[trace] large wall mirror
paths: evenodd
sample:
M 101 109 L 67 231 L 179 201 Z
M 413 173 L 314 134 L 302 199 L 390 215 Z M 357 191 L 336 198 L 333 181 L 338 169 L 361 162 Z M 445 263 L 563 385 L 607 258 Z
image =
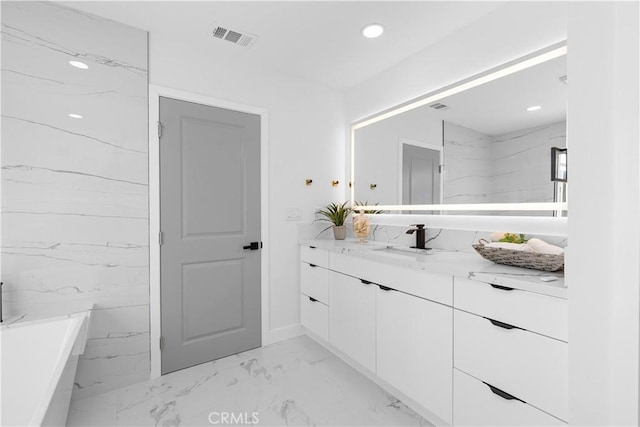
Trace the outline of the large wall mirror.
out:
M 566 107 L 567 101 L 566 44 L 556 45 L 354 124 L 352 128 L 352 202 L 378 204 L 389 210 L 399 210 L 408 213 L 483 213 L 505 215 L 566 216 L 567 161 Z

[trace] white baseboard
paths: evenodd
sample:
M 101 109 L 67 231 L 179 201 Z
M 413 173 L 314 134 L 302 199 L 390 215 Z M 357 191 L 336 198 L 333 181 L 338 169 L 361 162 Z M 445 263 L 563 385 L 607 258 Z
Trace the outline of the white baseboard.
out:
M 268 336 L 268 342 L 263 342 L 263 346 L 275 343 L 299 336 L 304 335 L 306 331 L 300 324 L 295 324 L 270 330 Z

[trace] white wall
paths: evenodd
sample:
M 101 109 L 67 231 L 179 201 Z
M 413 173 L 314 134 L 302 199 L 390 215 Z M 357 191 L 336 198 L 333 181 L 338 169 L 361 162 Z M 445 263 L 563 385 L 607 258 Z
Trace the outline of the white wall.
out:
M 219 63 L 212 52 L 204 53 L 188 49 L 174 40 L 150 32 L 150 83 L 268 109 L 269 118 L 269 153 L 265 153 L 269 160 L 269 210 L 270 220 L 269 233 L 271 241 L 265 243 L 270 249 L 270 327 L 274 339 L 284 338 L 298 330 L 299 318 L 299 297 L 297 231 L 296 223 L 285 221 L 286 207 L 298 207 L 303 209 L 303 222 L 313 221 L 315 210 L 332 201 L 342 201 L 347 187 L 344 172 L 344 96 L 338 92 L 284 75 L 260 69 L 249 69 L 241 64 Z M 313 178 L 313 185 L 305 186 L 305 178 Z M 331 187 L 331 180 L 340 180 L 339 187 Z
M 570 147 L 569 247 L 566 273 L 570 288 L 570 423 L 577 425 L 638 425 L 638 381 L 639 285 L 640 234 L 638 228 L 640 213 L 639 199 L 638 60 L 638 3 L 577 3 L 571 5 L 569 24 L 568 86 L 569 92 L 568 142 Z

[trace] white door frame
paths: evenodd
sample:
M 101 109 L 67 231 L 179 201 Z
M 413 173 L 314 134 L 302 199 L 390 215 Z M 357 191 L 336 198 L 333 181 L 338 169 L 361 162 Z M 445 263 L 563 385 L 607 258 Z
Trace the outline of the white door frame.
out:
M 440 160 L 439 161 L 441 167 L 444 163 L 444 155 L 443 146 L 434 144 L 427 142 L 416 140 L 400 137 L 398 140 L 399 165 L 398 172 L 399 170 L 398 189 L 398 204 L 402 205 L 403 203 L 402 197 L 403 185 L 403 145 L 410 145 L 433 150 L 435 151 L 439 151 Z M 443 199 L 443 183 L 444 181 L 442 173 L 440 176 L 440 200 L 436 202 L 442 205 Z
M 161 376 L 161 354 L 159 345 L 160 341 L 161 322 L 160 273 L 160 246 L 159 242 L 160 222 L 160 164 L 158 131 L 159 113 L 159 100 L 161 96 L 205 105 L 258 115 L 261 119 L 261 140 L 260 144 L 261 152 L 261 241 L 268 243 L 261 251 L 261 327 L 262 345 L 268 345 L 269 319 L 269 289 L 268 184 L 268 109 L 246 105 L 226 100 L 215 98 L 157 85 L 149 85 L 149 246 L 149 258 L 150 270 L 149 274 L 150 292 L 150 330 L 151 378 L 157 378 Z

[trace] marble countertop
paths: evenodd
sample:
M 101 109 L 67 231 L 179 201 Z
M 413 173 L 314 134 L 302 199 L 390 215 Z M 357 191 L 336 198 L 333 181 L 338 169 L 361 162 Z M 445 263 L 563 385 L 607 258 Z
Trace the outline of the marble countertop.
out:
M 566 287 L 563 272 L 548 272 L 502 265 L 485 260 L 479 254 L 433 249 L 428 251 L 406 248 L 378 242 L 373 242 L 361 244 L 353 240 L 336 241 L 332 240 L 301 240 L 299 245 L 313 246 L 331 251 L 393 264 L 436 273 L 447 274 L 457 277 L 519 289 L 560 298 L 568 299 L 568 291 Z M 554 281 L 547 282 L 541 281 L 542 277 L 555 277 Z

